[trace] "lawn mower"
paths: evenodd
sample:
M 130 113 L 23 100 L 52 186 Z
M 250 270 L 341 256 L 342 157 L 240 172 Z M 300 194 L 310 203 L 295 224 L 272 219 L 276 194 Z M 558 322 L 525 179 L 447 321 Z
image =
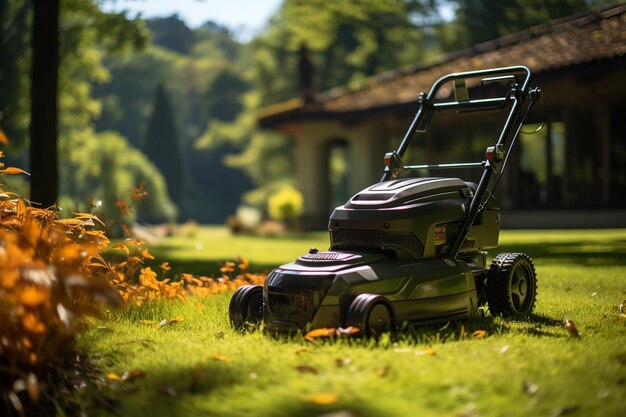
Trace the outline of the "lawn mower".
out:
M 263 322 L 266 330 L 272 333 L 306 333 L 315 328 L 354 328 L 367 337 L 405 328 L 409 325 L 464 319 L 473 315 L 485 303 L 492 314 L 514 317 L 529 314 L 535 306 L 537 278 L 531 257 L 522 253 L 500 253 L 488 265 L 486 249 L 497 248 L 500 228 L 500 210 L 493 193 L 506 166 L 510 151 L 533 104 L 541 99 L 541 89 L 530 87 L 532 72 L 524 66 L 510 67 L 449 74 L 436 81 L 428 94 L 420 93 L 417 112 L 397 150 L 385 154 L 382 181 L 361 191 L 333 211 L 329 219 L 330 247 L 326 252 L 314 248 L 294 262 L 281 266 L 270 273 L 263 286 L 249 285 L 238 288 L 232 296 L 229 307 L 230 320 L 235 329 Z M 441 113 L 485 112 L 495 110 L 504 112 L 503 126 L 495 143 L 487 148 L 484 161 L 467 163 L 404 165 L 402 158 L 416 134 L 426 132 L 434 115 Z M 462 168 L 483 170 L 477 185 L 457 178 L 415 176 L 419 172 Z

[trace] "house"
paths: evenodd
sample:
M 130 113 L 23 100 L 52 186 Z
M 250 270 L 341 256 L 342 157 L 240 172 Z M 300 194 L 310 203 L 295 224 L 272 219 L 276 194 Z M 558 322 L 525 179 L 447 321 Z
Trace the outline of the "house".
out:
M 258 116 L 259 127 L 285 132 L 294 140 L 298 184 L 304 198 L 306 223 L 311 227 L 324 227 L 332 208 L 363 188 L 381 179 L 384 153 L 396 148 L 418 107 L 418 96 L 421 91 L 427 92 L 438 78 L 448 73 L 516 65 L 528 66 L 535 74 L 533 83 L 544 91 L 543 105 L 536 106 L 529 118 L 528 133 L 543 127 L 537 134 L 521 134 L 497 193 L 504 210 L 516 213 L 503 215 L 504 227 L 626 227 L 626 4 L 596 12 L 589 12 L 565 18 L 442 56 L 436 62 L 387 72 L 369 79 L 364 87 L 352 90 L 346 87 L 335 88 L 315 95 L 312 100 L 295 99 L 264 108 Z M 488 126 L 500 127 L 495 115 L 478 118 L 469 113 L 461 124 L 446 120 L 441 120 L 412 152 L 414 163 L 479 161 L 487 143 L 496 141 Z

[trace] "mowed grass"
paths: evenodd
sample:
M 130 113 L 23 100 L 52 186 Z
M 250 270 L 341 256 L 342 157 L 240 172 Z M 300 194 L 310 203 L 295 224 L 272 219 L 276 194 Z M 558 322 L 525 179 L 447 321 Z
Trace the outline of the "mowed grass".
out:
M 327 414 L 337 417 L 366 416 L 623 416 L 626 412 L 626 321 L 620 316 L 619 305 L 626 297 L 626 230 L 601 230 L 593 231 L 506 231 L 501 234 L 501 245 L 495 253 L 525 251 L 534 258 L 539 278 L 538 302 L 533 316 L 519 321 L 490 316 L 465 321 L 418 328 L 413 332 L 379 340 L 329 340 L 316 347 L 300 338 L 278 341 L 258 331 L 244 334 L 231 331 L 227 317 L 229 294 L 183 304 L 178 301 L 108 312 L 102 320 L 92 322 L 79 341 L 79 348 L 91 357 L 103 373 L 145 372 L 145 376 L 125 381 L 111 381 L 105 378 L 81 391 L 79 400 L 93 415 L 166 416 L 316 416 Z M 195 245 L 195 241 L 172 240 L 167 258 L 175 265 L 181 259 L 189 265 L 242 255 L 264 265 L 289 261 L 312 246 L 327 247 L 322 234 L 314 234 L 311 239 L 273 240 L 242 239 L 246 250 L 237 247 L 238 239 L 226 236 L 213 252 L 185 250 L 185 245 Z M 565 319 L 573 320 L 581 336 L 573 337 L 562 327 Z M 158 328 L 157 323 L 180 316 L 185 320 Z M 474 330 L 486 330 L 485 338 L 471 337 Z M 213 229 L 201 231 L 197 238 L 219 232 Z
M 233 261 L 239 257 L 250 259 L 255 272 L 269 272 L 278 265 L 290 261 L 307 252 L 309 248 L 314 247 L 324 250 L 329 247 L 328 232 L 321 232 L 305 233 L 283 238 L 266 238 L 255 236 L 234 236 L 224 227 L 197 227 L 182 235 L 168 238 L 153 245 L 150 249 L 151 253 L 158 258 L 154 263 L 161 260 L 170 260 L 173 274 L 192 273 L 200 275 L 220 276 L 219 270 L 225 261 Z

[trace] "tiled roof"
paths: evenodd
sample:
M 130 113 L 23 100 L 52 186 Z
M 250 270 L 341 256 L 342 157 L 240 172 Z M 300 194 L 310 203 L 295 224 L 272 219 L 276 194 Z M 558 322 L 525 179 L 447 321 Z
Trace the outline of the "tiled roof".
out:
M 437 79 L 448 73 L 514 65 L 526 65 L 536 73 L 564 68 L 594 61 L 618 57 L 626 55 L 626 4 L 597 12 L 591 12 L 572 16 L 531 28 L 525 31 L 476 45 L 468 49 L 444 55 L 433 64 L 391 71 L 369 78 L 366 86 L 357 90 L 350 90 L 344 87 L 335 88 L 317 95 L 316 103 L 308 105 L 293 99 L 288 107 L 279 104 L 265 108 L 260 115 L 259 122 L 264 125 L 264 118 L 278 123 L 282 116 L 300 114 L 350 112 L 381 108 L 415 102 L 420 91 L 427 91 Z

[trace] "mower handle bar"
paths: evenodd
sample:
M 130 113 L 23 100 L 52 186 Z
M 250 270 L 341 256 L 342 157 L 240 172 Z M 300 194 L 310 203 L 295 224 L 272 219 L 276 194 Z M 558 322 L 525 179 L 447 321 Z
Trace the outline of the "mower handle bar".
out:
M 434 169 L 444 169 L 467 168 L 484 168 L 487 162 L 472 162 L 468 163 L 460 163 L 438 164 L 411 165 L 401 167 L 406 170 Z
M 493 148 L 502 150 L 506 158 L 504 162 L 495 160 L 495 164 L 487 163 L 449 164 L 430 165 L 400 166 L 405 169 L 437 169 L 471 167 L 484 167 L 483 173 L 452 245 L 444 255 L 452 259 L 456 258 L 467 235 L 478 214 L 482 209 L 485 198 L 489 198 L 496 186 L 508 159 L 509 152 L 521 130 L 522 123 L 536 101 L 542 96 L 539 89 L 530 90 L 529 86 L 532 78 L 532 72 L 526 66 L 512 66 L 507 67 L 468 72 L 452 73 L 438 79 L 433 85 L 427 96 L 420 94 L 419 108 L 414 118 L 398 148 L 394 153 L 400 161 L 423 120 L 433 114 L 437 110 L 457 109 L 458 112 L 479 110 L 502 109 L 509 106 L 508 115 L 496 143 Z M 516 78 L 510 75 L 524 73 L 522 85 L 511 83 L 509 90 L 504 97 L 470 100 L 467 91 L 467 86 L 464 81 L 462 85 L 465 92 L 461 98 L 455 97 L 455 101 L 435 103 L 434 100 L 438 91 L 445 83 L 461 79 L 484 77 L 489 77 L 481 79 L 481 84 L 508 79 Z M 381 181 L 388 181 L 393 175 L 393 167 L 388 165 L 385 169 Z M 531 99 L 524 114 L 520 117 L 523 104 L 529 95 Z
M 468 111 L 477 110 L 500 109 L 504 107 L 509 103 L 511 99 L 516 100 L 509 93 L 504 97 L 473 100 L 436 103 L 433 102 L 439 89 L 446 83 L 454 80 L 487 76 L 491 81 L 500 78 L 499 76 L 521 73 L 525 74 L 524 80 L 519 90 L 524 94 L 529 93 L 529 85 L 532 78 L 532 73 L 529 68 L 522 66 L 507 67 L 475 71 L 452 73 L 439 78 L 433 85 L 427 96 L 420 94 L 420 106 L 413 120 L 401 142 L 396 152 L 400 157 L 404 154 L 409 145 L 413 135 L 418 130 L 417 128 L 424 118 L 427 112 L 429 113 L 433 110 L 459 109 Z M 383 177 L 382 181 L 388 179 L 386 173 Z M 498 142 L 501 143 L 502 135 Z M 515 109 L 513 112 L 517 113 Z
M 504 77 L 497 77 L 500 75 L 509 75 L 517 73 L 523 73 L 525 74 L 521 89 L 524 92 L 528 92 L 528 88 L 532 77 L 532 72 L 525 66 L 513 66 L 509 67 L 505 67 L 492 69 L 454 73 L 446 75 L 438 79 L 433 85 L 427 97 L 427 101 L 432 101 L 435 97 L 440 87 L 447 82 L 459 79 L 475 78 L 485 76 L 489 76 L 490 80 L 504 79 Z M 453 102 L 449 104 L 456 104 L 462 107 L 468 104 L 463 102 Z M 484 99 L 479 101 L 491 100 L 489 99 Z

